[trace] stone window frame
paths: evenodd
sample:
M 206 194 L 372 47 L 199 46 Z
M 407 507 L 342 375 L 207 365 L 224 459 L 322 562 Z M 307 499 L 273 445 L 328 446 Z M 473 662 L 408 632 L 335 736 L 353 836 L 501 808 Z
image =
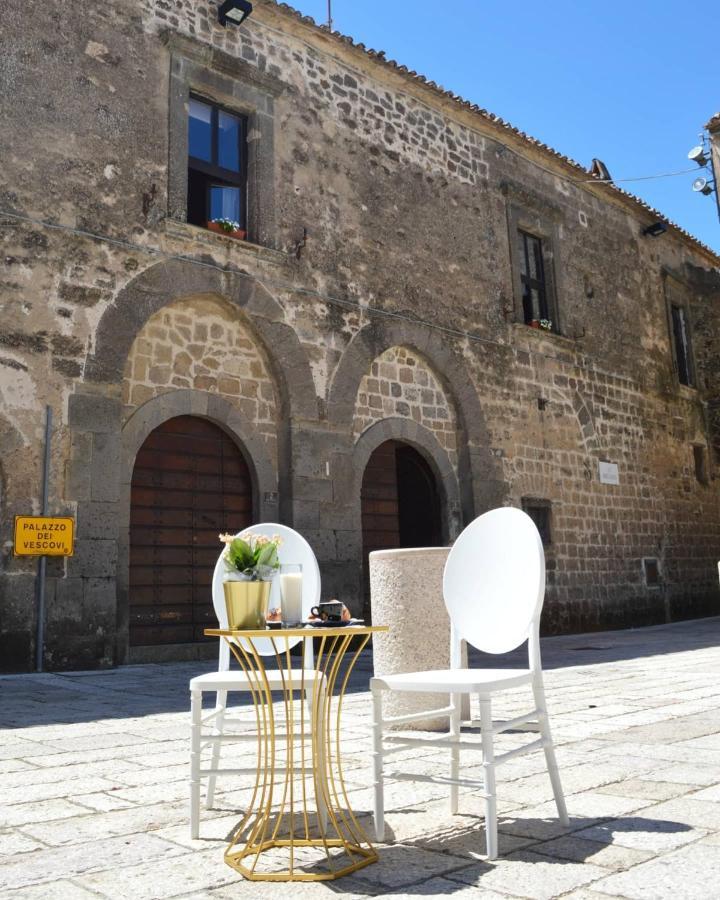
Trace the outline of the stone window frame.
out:
M 164 33 L 163 39 L 170 53 L 168 154 L 168 215 L 170 219 L 187 223 L 188 151 L 188 106 L 192 94 L 247 118 L 247 241 L 263 246 L 274 248 L 277 240 L 276 226 L 274 111 L 274 101 L 286 87 L 282 81 L 220 50 L 175 33 Z
M 643 557 L 641 562 L 644 584 L 647 589 L 654 590 L 660 589 L 663 585 L 663 576 L 659 558 L 653 557 Z
M 549 548 L 552 544 L 552 529 L 553 521 L 552 502 L 548 499 L 531 496 L 523 496 L 521 499 L 521 509 L 530 516 L 538 529 L 544 548 Z M 541 528 L 536 521 L 530 510 L 542 510 L 545 514 L 545 527 Z
M 505 182 L 501 188 L 507 199 L 507 218 L 513 298 L 514 322 L 524 325 L 523 291 L 521 277 L 521 263 L 518 242 L 518 232 L 525 232 L 541 241 L 547 306 L 553 329 L 545 334 L 563 335 L 563 318 L 560 313 L 560 299 L 562 295 L 561 268 L 558 263 L 558 253 L 561 246 L 560 231 L 562 211 L 549 200 L 513 183 Z
M 693 322 L 691 314 L 690 289 L 688 285 L 674 273 L 666 270 L 663 274 L 663 290 L 665 301 L 668 335 L 673 373 L 680 391 L 688 391 L 695 393 L 697 389 L 697 368 L 694 351 L 693 328 Z M 680 308 L 683 313 L 687 337 L 686 354 L 689 379 L 688 383 L 681 381 L 680 376 L 673 322 L 672 307 Z
M 709 455 L 707 446 L 703 444 L 692 444 L 694 470 L 696 482 L 701 485 L 706 486 L 710 483 L 709 462 Z

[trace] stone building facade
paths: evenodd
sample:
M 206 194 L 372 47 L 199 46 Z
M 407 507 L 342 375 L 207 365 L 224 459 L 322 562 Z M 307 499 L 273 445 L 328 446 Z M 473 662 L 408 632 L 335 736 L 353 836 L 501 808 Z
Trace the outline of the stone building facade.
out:
M 526 505 L 545 532 L 549 583 L 543 628 L 552 632 L 656 623 L 720 611 L 716 562 L 720 555 L 718 372 L 719 259 L 673 224 L 658 238 L 644 232 L 660 215 L 561 155 L 425 79 L 269 0 L 259 0 L 244 27 L 219 27 L 214 4 L 183 0 L 121 0 L 44 4 L 28 17 L 26 3 L 10 0 L 3 7 L 0 64 L 0 234 L 3 264 L 0 302 L 0 666 L 8 672 L 28 669 L 34 657 L 36 562 L 13 554 L 13 516 L 39 512 L 45 406 L 54 410 L 49 511 L 77 517 L 76 555 L 48 561 L 46 665 L 54 669 L 203 654 L 202 625 L 212 617 L 207 591 L 217 532 L 261 520 L 287 522 L 308 537 L 320 560 L 324 596 L 341 596 L 358 612 L 366 602 L 362 559 L 372 547 L 449 541 L 478 513 L 501 504 Z M 242 121 L 244 241 L 188 223 L 190 99 Z M 536 328 L 534 289 L 551 329 Z

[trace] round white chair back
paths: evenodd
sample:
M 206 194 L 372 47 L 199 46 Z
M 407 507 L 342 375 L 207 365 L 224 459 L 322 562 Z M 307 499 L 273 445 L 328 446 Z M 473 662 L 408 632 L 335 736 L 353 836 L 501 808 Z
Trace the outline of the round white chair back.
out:
M 539 620 L 545 593 L 545 558 L 541 539 L 533 520 L 524 512 L 512 506 L 492 510 L 478 517 L 463 530 L 451 549 L 444 569 L 443 590 L 446 607 L 458 636 L 482 651 L 497 654 L 511 651 L 528 639 L 533 624 Z
M 272 523 L 263 523 L 250 526 L 237 535 L 248 531 L 269 537 L 280 535 L 282 542 L 278 554 L 281 563 L 302 565 L 302 583 L 303 587 L 302 602 L 303 618 L 308 618 L 311 608 L 320 602 L 321 587 L 320 572 L 316 557 L 309 543 L 296 531 L 286 526 Z M 222 550 L 215 566 L 212 583 L 212 594 L 214 609 L 221 629 L 228 627 L 223 585 L 226 568 L 222 559 Z M 275 651 L 270 639 L 261 638 L 252 640 L 257 652 L 264 656 L 274 655 Z M 280 578 L 276 575 L 272 582 L 269 603 L 269 608 L 280 608 Z M 279 651 L 285 651 L 285 641 L 275 643 Z M 294 646 L 302 639 L 296 638 L 289 642 L 290 647 Z

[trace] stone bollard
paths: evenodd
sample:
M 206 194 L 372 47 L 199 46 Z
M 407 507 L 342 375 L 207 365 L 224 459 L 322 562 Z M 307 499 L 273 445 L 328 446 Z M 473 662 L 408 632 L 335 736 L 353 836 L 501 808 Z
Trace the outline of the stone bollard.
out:
M 442 595 L 442 576 L 449 548 L 432 547 L 373 551 L 369 555 L 372 622 L 390 625 L 390 631 L 373 645 L 373 660 L 375 676 L 436 669 L 448 669 L 450 665 L 450 622 Z M 448 695 L 383 691 L 383 713 L 389 717 L 446 707 L 449 701 Z M 447 730 L 449 719 L 445 716 L 415 721 L 396 727 L 425 730 Z

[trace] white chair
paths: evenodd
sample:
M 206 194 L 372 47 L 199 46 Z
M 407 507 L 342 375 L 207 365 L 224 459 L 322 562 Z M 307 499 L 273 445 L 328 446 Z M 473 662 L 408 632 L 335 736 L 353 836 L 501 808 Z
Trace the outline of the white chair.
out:
M 219 769 L 221 743 L 241 741 L 257 741 L 256 732 L 225 734 L 223 729 L 231 721 L 226 718 L 228 692 L 252 690 L 244 670 L 230 668 L 230 649 L 226 639 L 220 639 L 218 670 L 190 679 L 191 707 L 191 763 L 190 786 L 191 805 L 190 814 L 191 837 L 197 840 L 199 833 L 199 820 L 201 779 L 208 777 L 206 808 L 211 808 L 214 801 L 216 778 L 218 774 L 236 774 L 247 770 L 235 768 Z M 279 552 L 280 562 L 302 564 L 302 603 L 303 619 L 309 616 L 311 607 L 319 603 L 321 590 L 320 573 L 316 557 L 308 542 L 297 532 L 286 526 L 264 522 L 243 530 L 271 537 L 277 534 L 283 539 Z M 221 629 L 228 626 L 223 587 L 225 568 L 221 552 L 215 567 L 212 583 L 213 606 Z M 316 675 L 312 657 L 312 641 L 305 641 L 304 678 L 307 695 L 311 694 Z M 252 641 L 258 653 L 263 656 L 275 656 L 275 651 L 269 638 Z M 203 718 L 202 711 L 202 700 L 204 692 L 215 692 L 216 701 L 214 710 Z M 272 581 L 269 603 L 269 608 L 280 607 L 279 577 Z M 272 690 L 282 690 L 284 686 L 283 674 L 272 675 L 273 670 L 268 668 L 268 684 Z M 211 761 L 208 768 L 201 768 L 201 752 L 212 745 Z M 291 648 L 302 639 L 298 638 L 288 642 Z M 212 725 L 212 733 L 203 733 L 203 728 Z M 324 818 L 324 807 L 319 812 Z
M 498 851 L 495 767 L 521 754 L 543 748 L 560 821 L 565 827 L 569 824 L 547 716 L 540 657 L 539 627 L 545 589 L 545 559 L 540 535 L 530 517 L 518 509 L 507 507 L 490 511 L 474 520 L 459 536 L 449 554 L 444 572 L 443 594 L 451 622 L 451 669 L 372 677 L 370 684 L 373 701 L 374 820 L 378 842 L 384 838 L 383 760 L 386 756 L 410 746 L 447 747 L 450 751 L 450 778 L 393 773 L 393 777 L 449 783 L 451 814 L 457 814 L 459 784 L 472 785 L 470 781 L 459 779 L 460 750 L 481 750 L 482 756 L 487 858 L 495 859 Z M 385 690 L 450 694 L 450 705 L 441 709 L 382 719 L 382 694 Z M 527 669 L 461 669 L 461 640 L 487 653 L 506 654 L 528 639 L 529 665 Z M 494 693 L 527 684 L 531 686 L 534 697 L 534 709 L 509 721 L 494 722 L 490 705 Z M 449 717 L 449 734 L 435 739 L 383 735 L 383 727 L 446 713 Z M 480 706 L 481 743 L 461 740 L 461 696 L 478 694 Z M 540 733 L 541 738 L 495 757 L 494 735 L 532 723 Z

